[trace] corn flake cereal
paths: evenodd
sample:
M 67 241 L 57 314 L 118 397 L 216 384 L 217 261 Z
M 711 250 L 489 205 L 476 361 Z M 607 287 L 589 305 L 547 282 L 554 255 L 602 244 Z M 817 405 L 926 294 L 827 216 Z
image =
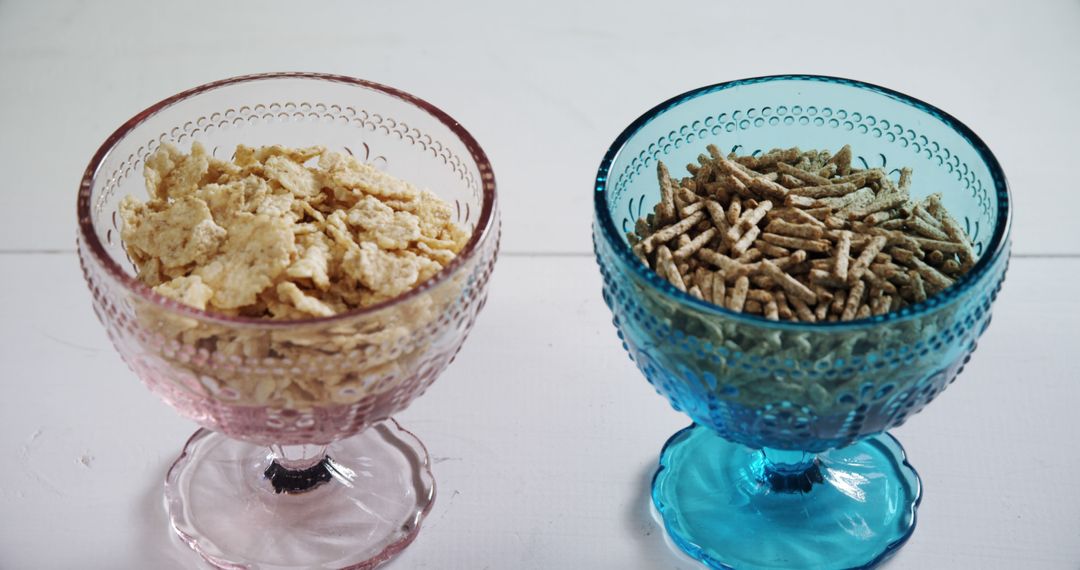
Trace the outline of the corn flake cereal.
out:
M 171 298 L 197 308 L 229 314 L 284 319 L 331 315 L 397 296 L 437 273 L 462 249 L 470 234 L 452 222 L 452 208 L 429 191 L 422 191 L 350 156 L 316 147 L 295 149 L 277 145 L 255 148 L 239 145 L 231 162 L 215 159 L 197 142 L 188 154 L 165 144 L 147 159 L 144 174 L 150 198 L 146 203 L 129 196 L 120 205 L 126 251 L 139 269 L 139 279 Z

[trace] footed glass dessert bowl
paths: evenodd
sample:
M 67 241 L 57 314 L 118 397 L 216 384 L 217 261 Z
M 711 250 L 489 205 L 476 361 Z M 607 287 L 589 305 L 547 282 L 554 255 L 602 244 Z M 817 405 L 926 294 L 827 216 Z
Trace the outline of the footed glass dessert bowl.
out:
M 970 129 L 945 112 L 901 93 L 861 82 L 822 76 L 771 76 L 711 85 L 677 96 L 646 112 L 618 137 L 603 159 L 595 184 L 594 248 L 603 279 L 603 295 L 625 349 L 649 382 L 693 423 L 665 443 L 652 486 L 652 499 L 674 544 L 712 568 L 864 568 L 876 565 L 902 546 L 914 530 L 922 485 L 899 443 L 886 433 L 922 409 L 958 376 L 989 324 L 991 307 L 1000 289 L 1008 265 L 1011 201 L 1005 177 L 995 156 Z M 913 198 L 940 191 L 943 203 L 971 238 L 977 259 L 973 268 L 942 292 L 894 312 L 847 322 L 773 321 L 710 304 L 675 288 L 636 258 L 625 234 L 661 199 L 656 176 L 657 160 L 675 168 L 694 161 L 709 143 L 726 152 L 757 155 L 774 148 L 837 149 L 850 143 L 858 168 L 882 168 L 896 181 L 902 165 L 914 169 Z
M 121 357 L 146 385 L 180 413 L 201 425 L 168 473 L 164 492 L 171 524 L 180 537 L 210 563 L 227 568 L 371 568 L 393 557 L 413 540 L 434 499 L 435 488 L 427 452 L 419 440 L 390 418 L 426 390 L 456 356 L 482 307 L 498 247 L 499 225 L 494 176 L 483 150 L 456 121 L 429 103 L 395 89 L 353 78 L 301 73 L 244 76 L 209 84 L 175 95 L 138 114 L 112 134 L 91 159 L 78 193 L 78 252 L 96 313 Z M 237 145 L 321 146 L 351 155 L 436 194 L 451 206 L 453 221 L 472 234 L 463 249 L 434 276 L 397 297 L 336 315 L 282 321 L 205 312 L 163 297 L 141 282 L 122 242 L 118 207 L 124 196 L 147 197 L 142 171 L 149 156 L 166 142 L 186 150 L 196 141 L 218 159 L 227 159 Z

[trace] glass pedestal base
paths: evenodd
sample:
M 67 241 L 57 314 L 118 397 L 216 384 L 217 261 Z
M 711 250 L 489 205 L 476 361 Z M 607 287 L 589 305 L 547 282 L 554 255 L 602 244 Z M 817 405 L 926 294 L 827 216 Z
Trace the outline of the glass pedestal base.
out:
M 873 567 L 891 555 L 912 535 L 916 521 L 916 510 L 921 494 L 921 483 L 898 442 L 887 434 L 870 437 L 850 446 L 811 457 L 799 466 L 771 464 L 768 454 L 727 441 L 709 429 L 694 425 L 675 434 L 664 447 L 652 487 L 652 499 L 673 542 L 694 558 L 715 569 L 844 569 Z
M 374 568 L 402 551 L 415 537 L 434 500 L 434 482 L 426 449 L 416 437 L 391 419 L 371 426 L 357 435 L 332 443 L 314 466 L 303 471 L 305 485 L 282 485 L 281 470 L 268 448 L 228 438 L 211 431 L 200 430 L 193 435 L 167 475 L 165 490 L 166 507 L 173 527 L 185 542 L 211 563 L 222 568 L 254 568 L 270 570 L 301 568 Z

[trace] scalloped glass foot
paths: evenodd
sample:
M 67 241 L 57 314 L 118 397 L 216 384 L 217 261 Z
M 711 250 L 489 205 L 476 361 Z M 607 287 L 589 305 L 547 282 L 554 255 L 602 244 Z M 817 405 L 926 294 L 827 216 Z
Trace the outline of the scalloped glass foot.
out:
M 204 429 L 195 432 L 166 476 L 166 505 L 173 527 L 182 539 L 212 564 L 226 568 L 290 569 L 295 568 L 374 568 L 402 551 L 415 537 L 434 500 L 434 482 L 426 449 L 415 436 L 391 419 L 372 426 L 354 436 L 337 441 L 326 448 L 329 481 L 300 494 L 277 493 L 264 475 L 272 459 L 268 448 L 235 440 Z
M 758 569 L 841 569 L 873 567 L 891 555 L 908 539 L 915 527 L 915 513 L 920 497 L 920 479 L 907 462 L 900 443 L 887 434 L 869 437 L 853 445 L 818 455 L 808 469 L 795 474 L 776 474 L 760 451 L 729 442 L 708 429 L 694 425 L 675 434 L 663 448 L 651 495 L 672 540 L 685 552 L 713 568 Z

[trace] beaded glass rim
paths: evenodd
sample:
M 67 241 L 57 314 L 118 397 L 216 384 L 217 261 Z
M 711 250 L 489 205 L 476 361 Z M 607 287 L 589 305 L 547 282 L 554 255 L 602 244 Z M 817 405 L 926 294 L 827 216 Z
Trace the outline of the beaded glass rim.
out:
M 304 72 L 274 72 L 237 76 L 201 85 L 169 97 L 136 114 L 108 137 L 92 157 L 80 183 L 77 204 L 79 238 L 110 275 L 127 288 L 153 304 L 204 320 L 235 325 L 254 325 L 262 327 L 278 327 L 325 324 L 371 314 L 414 298 L 446 281 L 470 260 L 494 229 L 496 194 L 495 178 L 489 159 L 478 143 L 464 127 L 445 112 L 424 100 L 398 89 L 362 79 L 347 76 Z M 276 321 L 250 317 L 233 317 L 191 307 L 158 294 L 141 282 L 127 274 L 105 250 L 97 235 L 91 212 L 91 191 L 103 165 L 117 143 L 137 126 L 168 107 L 206 92 L 236 84 L 277 79 L 296 79 L 342 83 L 380 92 L 423 110 L 448 128 L 464 144 L 479 170 L 482 189 L 483 204 L 473 232 L 463 249 L 447 266 L 423 283 L 398 296 L 379 303 L 330 316 Z
M 649 284 L 674 300 L 694 307 L 699 310 L 754 325 L 788 329 L 856 329 L 873 327 L 882 323 L 912 319 L 942 307 L 953 301 L 987 274 L 990 266 L 1007 251 L 1012 219 L 1012 202 L 1008 182 L 998 160 L 978 135 L 956 118 L 935 106 L 892 89 L 856 80 L 824 75 L 789 74 L 756 77 L 723 82 L 694 89 L 673 97 L 655 106 L 633 121 L 615 140 L 605 153 L 597 173 L 594 188 L 594 210 L 603 238 L 621 261 Z M 628 141 L 644 127 L 665 112 L 698 97 L 735 87 L 778 81 L 812 81 L 838 84 L 876 93 L 907 105 L 941 120 L 955 131 L 971 145 L 990 171 L 998 201 L 995 229 L 988 248 L 972 269 L 946 290 L 916 304 L 882 315 L 845 322 L 822 322 L 810 323 L 768 320 L 761 316 L 738 312 L 698 299 L 676 288 L 640 262 L 622 238 L 606 202 L 610 169 Z

